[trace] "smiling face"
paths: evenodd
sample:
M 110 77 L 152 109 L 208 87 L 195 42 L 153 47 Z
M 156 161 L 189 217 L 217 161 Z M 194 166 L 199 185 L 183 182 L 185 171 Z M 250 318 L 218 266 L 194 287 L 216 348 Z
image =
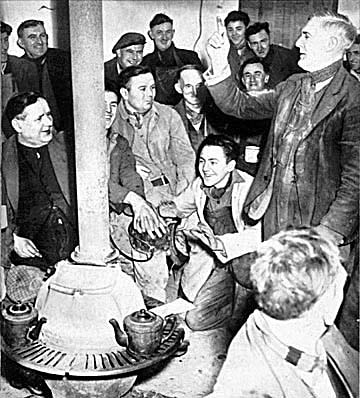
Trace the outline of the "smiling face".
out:
M 230 177 L 231 172 L 234 170 L 236 163 L 234 160 L 228 161 L 225 155 L 223 148 L 219 146 L 205 146 L 202 150 L 199 157 L 199 162 L 198 166 L 200 175 L 205 186 L 210 187 L 220 188 L 225 187 Z
M 128 109 L 135 112 L 142 114 L 148 111 L 152 106 L 154 101 L 155 93 L 155 84 L 154 79 L 151 73 L 140 74 L 140 75 L 131 77 L 128 84 L 128 88 L 121 88 L 120 92 L 123 98 Z
M 249 36 L 249 40 L 248 42 L 250 47 L 256 55 L 260 58 L 264 58 L 268 55 L 270 48 L 270 38 L 268 34 L 265 30 L 261 30 L 261 31 L 255 34 Z
M 7 32 L 3 32 L 2 34 L 1 32 L 1 61 L 2 63 L 6 63 L 8 59 L 9 38 L 9 37 Z
M 12 120 L 12 124 L 18 135 L 18 141 L 22 144 L 29 147 L 36 148 L 46 145 L 50 142 L 53 136 L 52 131 L 53 123 L 53 119 L 51 115 L 50 109 L 46 100 L 42 98 L 38 98 L 36 102 L 26 107 L 21 115 L 17 116 Z
M 260 63 L 254 63 L 252 64 L 248 64 L 244 67 L 242 77 L 242 81 L 247 91 L 260 91 L 264 90 L 265 86 L 269 79 L 269 75 L 265 73 L 263 65 Z
M 302 30 L 301 36 L 299 38 L 296 42 L 296 46 L 300 49 L 300 57 L 298 63 L 299 66 L 306 71 L 311 72 L 319 70 L 331 64 L 334 60 L 329 57 L 333 54 L 327 49 L 331 39 L 330 33 L 321 27 L 321 21 L 317 18 L 312 18 L 305 26 Z
M 241 21 L 233 21 L 229 22 L 226 28 L 227 36 L 229 40 L 237 49 L 243 47 L 245 44 L 245 32 L 246 28 L 245 24 Z
M 157 25 L 153 26 L 149 32 L 149 34 L 150 38 L 154 41 L 156 48 L 160 51 L 164 51 L 168 49 L 171 45 L 173 38 L 175 30 L 173 28 L 172 24 L 169 22 L 164 22 L 164 23 Z
M 105 127 L 107 131 L 110 128 L 114 121 L 116 114 L 117 107 L 118 103 L 118 98 L 116 94 L 114 92 L 110 91 L 105 91 Z
M 122 69 L 124 69 L 130 66 L 135 66 L 139 65 L 142 61 L 143 57 L 143 51 L 144 45 L 140 44 L 135 44 L 137 45 L 133 45 L 120 49 L 116 50 L 117 61 L 121 68 Z
M 42 56 L 47 52 L 48 48 L 48 36 L 45 29 L 42 25 L 37 25 L 37 26 L 25 28 L 21 36 L 18 40 L 18 44 L 25 52 L 28 57 L 36 59 Z
M 354 43 L 347 52 L 346 54 L 351 70 L 355 71 L 358 74 L 360 74 L 360 43 Z

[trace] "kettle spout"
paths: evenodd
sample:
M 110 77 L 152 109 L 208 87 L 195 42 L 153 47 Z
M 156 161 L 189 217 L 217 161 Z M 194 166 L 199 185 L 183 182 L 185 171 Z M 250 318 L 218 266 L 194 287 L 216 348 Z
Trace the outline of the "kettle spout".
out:
M 114 330 L 115 338 L 116 342 L 121 346 L 123 347 L 127 347 L 128 343 L 128 340 L 126 335 L 121 329 L 117 320 L 113 318 L 109 320 L 109 322 L 112 326 Z

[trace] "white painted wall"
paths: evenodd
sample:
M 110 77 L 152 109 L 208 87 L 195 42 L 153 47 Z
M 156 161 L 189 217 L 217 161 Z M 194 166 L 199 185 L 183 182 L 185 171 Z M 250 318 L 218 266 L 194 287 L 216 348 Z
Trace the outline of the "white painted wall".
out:
M 192 49 L 198 37 L 200 29 L 199 20 L 200 4 L 200 0 L 168 0 L 164 1 L 146 0 L 123 0 L 119 1 L 105 0 L 103 4 L 104 34 L 104 53 L 105 59 L 113 58 L 111 49 L 121 35 L 129 31 L 136 31 L 145 35 L 147 40 L 144 50 L 145 54 L 153 51 L 153 42 L 148 38 L 149 23 L 153 16 L 158 13 L 164 13 L 174 20 L 174 27 L 175 31 L 174 42 L 177 47 L 181 48 Z M 216 28 L 216 15 L 220 14 L 225 17 L 230 11 L 238 8 L 238 0 L 204 0 L 202 12 L 202 34 L 195 49 L 203 57 L 204 42 Z M 218 4 L 222 5 L 222 9 L 217 8 Z
M 144 34 L 147 38 L 147 42 L 145 46 L 145 54 L 153 50 L 153 45 L 147 35 L 150 20 L 156 13 L 163 12 L 169 15 L 174 21 L 175 34 L 174 41 L 178 47 L 192 49 L 198 37 L 200 29 L 199 16 L 200 0 L 103 0 L 104 57 L 106 61 L 112 57 L 111 49 L 122 34 L 129 31 L 137 31 Z M 44 21 L 49 37 L 49 45 L 57 47 L 62 41 L 56 28 L 57 24 L 57 16 L 61 11 L 61 7 L 66 7 L 64 0 L 0 0 L 0 18 L 10 24 L 14 30 L 10 38 L 10 53 L 16 55 L 22 55 L 22 51 L 16 44 L 16 29 L 21 22 L 27 19 L 39 19 Z M 204 43 L 209 36 L 216 28 L 216 15 L 220 14 L 224 18 L 228 12 L 237 8 L 239 0 L 203 0 L 202 21 L 202 34 L 195 49 L 199 53 L 201 58 L 204 59 Z M 360 28 L 360 2 L 356 0 L 339 0 L 339 12 L 348 15 L 356 26 Z M 223 8 L 217 8 L 218 4 Z

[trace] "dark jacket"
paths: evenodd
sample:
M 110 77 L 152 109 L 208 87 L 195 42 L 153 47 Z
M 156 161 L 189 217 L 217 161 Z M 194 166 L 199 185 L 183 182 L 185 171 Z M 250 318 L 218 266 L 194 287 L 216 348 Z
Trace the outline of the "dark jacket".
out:
M 342 66 L 327 87 L 311 118 L 313 129 L 299 142 L 295 156 L 295 180 L 303 224 L 315 226 L 321 224 L 344 236 L 346 241 L 351 241 L 357 232 L 359 213 L 359 173 L 360 85 L 355 83 L 346 70 Z M 278 85 L 274 91 L 255 98 L 240 91 L 230 77 L 209 88 L 217 104 L 223 111 L 238 117 L 249 118 L 273 118 L 272 124 L 259 169 L 245 203 L 245 212 L 249 211 L 250 206 L 254 207 L 260 194 L 264 192 L 270 182 L 273 168 L 275 164 L 273 152 L 277 150 L 277 139 L 281 132 L 276 132 L 276 127 L 279 122 L 287 119 L 295 101 L 294 94 L 299 88 L 303 74 L 292 76 L 284 82 Z M 267 226 L 271 230 L 276 232 L 276 226 Z M 282 208 L 287 208 L 289 204 L 285 201 Z
M 104 68 L 105 80 L 110 82 L 113 84 L 119 89 L 118 77 L 119 75 L 117 65 L 117 57 L 115 57 L 110 60 L 104 63 Z
M 285 80 L 290 76 L 295 73 L 299 73 L 304 72 L 297 64 L 299 57 L 299 55 L 296 49 L 291 50 L 287 48 L 277 45 L 271 43 L 269 52 L 263 60 L 264 64 L 268 66 L 269 70 L 269 78 L 268 87 L 273 88 L 279 83 Z
M 5 200 L 7 208 L 8 227 L 5 231 L 4 241 L 5 246 L 2 250 L 6 251 L 12 244 L 12 234 L 17 232 L 16 217 L 17 217 L 19 197 L 19 167 L 18 165 L 17 136 L 13 135 L 3 144 L 2 173 L 5 196 Z M 75 169 L 74 160 L 72 156 L 67 153 L 65 141 L 64 133 L 58 133 L 53 138 L 48 145 L 49 154 L 57 180 L 67 203 L 70 207 L 73 213 L 73 219 L 76 220 L 76 198 Z
M 73 128 L 73 106 L 72 91 L 71 68 L 70 54 L 64 50 L 53 48 L 49 48 L 45 56 L 45 63 L 43 69 L 43 75 L 46 65 L 51 83 L 51 88 L 55 97 L 48 95 L 49 90 L 46 86 L 47 82 L 41 77 L 43 82 L 42 93 L 48 101 L 53 114 L 55 127 L 59 130 L 64 130 L 71 131 Z M 24 54 L 22 58 L 24 58 L 36 64 L 37 61 L 29 58 Z M 37 83 L 38 91 L 40 87 L 40 78 L 38 75 Z M 55 109 L 56 107 L 59 113 L 58 119 L 55 115 Z
M 25 59 L 16 57 L 18 56 L 8 55 L 8 59 L 7 66 L 4 73 L 11 73 L 15 80 L 18 92 L 27 91 L 34 91 L 38 90 L 38 84 L 35 84 L 33 80 L 37 78 L 37 72 L 35 66 L 30 62 Z
M 156 87 L 156 95 L 155 100 L 158 102 L 169 105 L 176 105 L 181 100 L 182 96 L 175 91 L 174 84 L 176 83 L 177 73 L 182 66 L 189 64 L 194 64 L 198 65 L 202 68 L 201 62 L 196 52 L 190 50 L 180 49 L 176 48 L 173 43 L 166 51 L 158 51 L 156 48 L 152 53 L 148 54 L 143 58 L 142 65 L 149 67 L 154 76 Z
M 227 59 L 230 66 L 232 76 L 236 80 L 239 85 L 241 81 L 239 74 L 239 72 L 242 64 L 248 59 L 255 56 L 254 55 L 254 54 L 246 45 L 243 49 L 241 53 L 241 57 L 238 53 L 237 50 L 234 46 L 230 44 L 230 47 Z

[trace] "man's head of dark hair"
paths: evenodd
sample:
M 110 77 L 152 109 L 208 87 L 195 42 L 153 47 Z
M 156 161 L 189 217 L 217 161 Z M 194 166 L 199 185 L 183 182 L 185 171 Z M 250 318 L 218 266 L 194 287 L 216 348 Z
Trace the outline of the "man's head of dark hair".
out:
M 156 14 L 150 22 L 151 23 L 149 25 L 151 30 L 154 26 L 159 25 L 165 23 L 171 23 L 169 24 L 173 25 L 173 20 L 165 14 L 162 13 Z
M 244 23 L 245 27 L 246 27 L 249 25 L 250 21 L 248 14 L 242 11 L 231 11 L 227 16 L 224 21 L 224 22 L 226 28 L 230 22 L 240 21 Z
M 34 92 L 24 92 L 17 94 L 10 98 L 7 104 L 5 109 L 5 113 L 7 117 L 10 122 L 16 117 L 24 112 L 25 108 L 37 102 L 38 98 L 44 98 L 40 93 Z
M 12 27 L 6 23 L 2 21 L 1 22 L 1 33 L 7 33 L 7 34 L 9 37 L 12 32 Z
M 200 155 L 205 146 L 214 146 L 221 147 L 223 150 L 228 163 L 232 160 L 238 161 L 239 154 L 239 150 L 238 146 L 235 141 L 233 141 L 230 137 L 223 135 L 219 135 L 213 134 L 206 137 L 201 143 L 198 149 L 197 154 L 197 159 L 196 163 L 198 168 Z
M 239 76 L 241 77 L 243 76 L 243 72 L 246 66 L 250 64 L 261 64 L 263 67 L 264 72 L 267 74 L 270 72 L 269 67 L 266 63 L 264 63 L 262 59 L 256 56 L 254 56 L 244 61 L 244 62 L 241 66 L 239 72 Z
M 139 66 L 132 66 L 128 67 L 121 72 L 119 76 L 118 82 L 119 84 L 119 88 L 128 88 L 128 84 L 131 78 L 137 76 L 144 74 L 150 73 L 152 74 L 151 70 L 146 66 L 142 66 L 138 65 Z
M 269 22 L 257 22 L 247 27 L 245 34 L 246 40 L 248 41 L 250 36 L 258 33 L 263 30 L 270 36 Z
M 105 84 L 104 85 L 105 91 L 113 92 L 117 97 L 119 101 L 119 95 L 120 97 L 119 91 L 117 86 L 113 81 L 109 80 L 105 80 Z
M 28 28 L 33 27 L 39 26 L 39 25 L 44 27 L 44 22 L 39 20 L 26 20 L 20 24 L 17 30 L 17 34 L 19 38 L 22 37 L 24 30 Z

